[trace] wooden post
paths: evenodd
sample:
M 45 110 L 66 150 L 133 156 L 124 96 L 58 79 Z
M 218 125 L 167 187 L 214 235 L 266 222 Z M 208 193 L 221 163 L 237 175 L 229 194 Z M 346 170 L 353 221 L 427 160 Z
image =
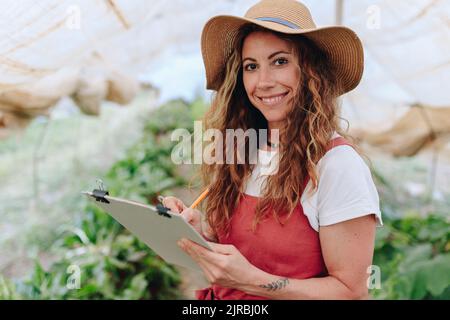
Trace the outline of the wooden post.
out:
M 336 25 L 342 25 L 343 21 L 343 4 L 344 0 L 336 0 L 335 13 L 335 21 Z

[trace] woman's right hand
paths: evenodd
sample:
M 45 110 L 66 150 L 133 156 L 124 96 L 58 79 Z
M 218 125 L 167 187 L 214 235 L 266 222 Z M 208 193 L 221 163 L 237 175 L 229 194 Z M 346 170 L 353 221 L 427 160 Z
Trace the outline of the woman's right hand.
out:
M 196 229 L 196 231 L 203 235 L 202 229 L 201 218 L 201 211 L 187 207 L 181 200 L 175 197 L 169 196 L 164 198 L 162 202 L 164 206 L 168 208 L 174 212 L 180 213 L 185 220 Z

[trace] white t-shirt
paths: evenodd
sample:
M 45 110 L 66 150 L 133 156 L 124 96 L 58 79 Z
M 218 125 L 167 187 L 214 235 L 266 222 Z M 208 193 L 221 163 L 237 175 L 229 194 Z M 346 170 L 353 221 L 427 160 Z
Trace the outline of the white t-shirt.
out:
M 319 161 L 316 168 L 319 180 L 317 190 L 311 196 L 307 196 L 312 187 L 311 179 L 308 183 L 300 201 L 311 226 L 314 230 L 318 231 L 320 226 L 326 226 L 370 214 L 375 214 L 377 218 L 377 226 L 383 226 L 379 203 L 379 197 L 369 168 L 357 152 L 351 146 L 343 145 L 329 150 Z M 267 176 L 276 172 L 278 160 L 278 151 L 272 151 L 258 150 L 258 162 L 255 167 L 245 186 L 245 193 L 257 197 L 261 196 L 261 190 Z M 336 132 L 332 138 L 340 137 Z

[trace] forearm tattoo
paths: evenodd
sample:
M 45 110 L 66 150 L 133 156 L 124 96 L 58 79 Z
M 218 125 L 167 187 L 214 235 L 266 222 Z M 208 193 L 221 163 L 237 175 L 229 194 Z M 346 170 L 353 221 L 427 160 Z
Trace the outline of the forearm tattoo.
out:
M 259 287 L 266 289 L 269 291 L 274 291 L 283 289 L 288 283 L 289 285 L 289 279 L 287 278 L 284 278 L 280 279 L 270 283 L 262 285 L 259 285 Z

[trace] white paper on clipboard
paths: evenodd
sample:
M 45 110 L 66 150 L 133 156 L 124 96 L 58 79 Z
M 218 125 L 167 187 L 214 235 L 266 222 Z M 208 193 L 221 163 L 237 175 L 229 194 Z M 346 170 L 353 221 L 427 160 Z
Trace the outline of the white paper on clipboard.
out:
M 161 215 L 155 206 L 143 204 L 129 200 L 114 197 L 107 195 L 103 196 L 109 203 L 97 201 L 92 192 L 85 191 L 84 194 L 96 205 L 105 211 L 148 246 L 157 254 L 167 262 L 191 269 L 195 271 L 201 272 L 201 268 L 196 264 L 194 260 L 177 245 L 177 241 L 183 238 L 189 239 L 211 250 L 212 249 L 205 239 L 188 223 L 182 218 L 180 214 L 168 211 L 166 215 Z

